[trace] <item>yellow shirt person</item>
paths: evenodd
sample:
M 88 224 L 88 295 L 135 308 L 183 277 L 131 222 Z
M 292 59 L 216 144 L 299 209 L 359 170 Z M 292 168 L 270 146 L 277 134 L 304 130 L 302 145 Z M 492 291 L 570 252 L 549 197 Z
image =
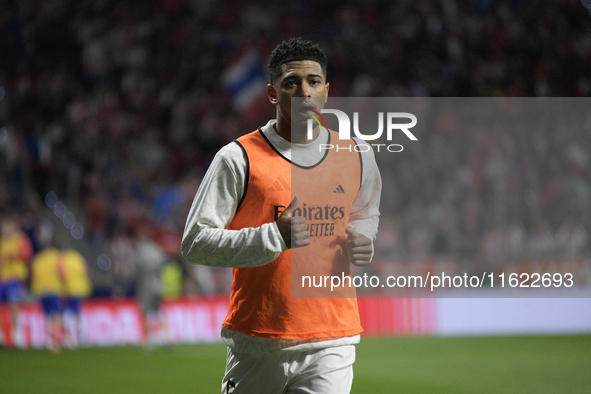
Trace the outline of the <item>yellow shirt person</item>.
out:
M 58 248 L 47 248 L 36 255 L 33 260 L 31 267 L 31 292 L 38 297 L 41 306 L 45 315 L 47 332 L 46 341 L 46 345 L 51 352 L 58 353 L 61 351 L 62 334 L 62 327 L 61 312 L 62 306 L 60 297 L 63 290 L 63 283 L 60 265 L 60 261 L 62 254 Z
M 14 281 L 26 282 L 28 274 L 28 263 L 33 254 L 30 239 L 15 226 L 8 222 L 3 225 L 2 237 L 0 239 L 0 282 L 8 283 Z
M 86 263 L 82 255 L 73 249 L 61 250 L 55 247 L 50 247 L 36 255 L 32 264 L 32 274 L 31 289 L 33 293 L 39 297 L 41 305 L 50 325 L 49 330 L 50 350 L 58 352 L 63 342 L 67 347 L 76 348 L 85 338 L 84 331 L 79 317 L 80 311 L 80 301 L 90 295 L 92 286 L 88 275 Z M 62 329 L 62 323 L 64 332 L 63 339 L 60 333 Z
M 59 269 L 61 252 L 56 248 L 48 248 L 38 253 L 34 258 L 32 264 L 31 287 L 31 292 L 38 296 L 50 295 L 61 296 L 63 293 L 63 286 L 60 267 Z
M 26 292 L 26 281 L 28 277 L 28 265 L 33 253 L 31 241 L 19 228 L 18 219 L 16 215 L 7 215 L 5 218 L 0 212 L 0 304 L 8 303 L 9 307 L 9 315 L 8 319 L 4 319 L 4 314 L 0 314 L 0 327 L 8 327 L 6 331 L 6 336 L 2 335 L 0 341 L 4 343 L 6 347 L 12 347 L 17 339 L 17 304 L 24 299 Z
M 69 249 L 63 252 L 62 265 L 62 269 L 64 281 L 64 296 L 71 298 L 86 298 L 91 294 L 92 286 L 88 275 L 86 262 L 81 254 L 75 250 Z

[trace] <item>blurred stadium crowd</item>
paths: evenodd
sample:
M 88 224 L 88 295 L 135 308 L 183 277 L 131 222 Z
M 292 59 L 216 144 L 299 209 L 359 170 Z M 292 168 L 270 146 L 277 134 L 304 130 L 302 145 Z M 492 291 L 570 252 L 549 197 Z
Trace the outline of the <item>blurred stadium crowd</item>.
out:
M 326 49 L 329 59 L 328 77 L 331 96 L 432 97 L 513 96 L 589 96 L 591 92 L 591 19 L 578 0 L 538 1 L 501 0 L 373 1 L 296 0 L 292 2 L 188 0 L 115 1 L 105 0 L 19 0 L 0 3 L 0 203 L 4 211 L 16 212 L 37 253 L 52 233 L 59 233 L 89 261 L 95 295 L 124 296 L 132 291 L 130 259 L 134 247 L 133 232 L 148 228 L 153 240 L 182 268 L 185 294 L 206 294 L 229 291 L 228 271 L 188 266 L 179 254 L 180 239 L 191 200 L 212 157 L 221 146 L 264 123 L 275 111 L 265 98 L 265 59 L 279 40 L 297 35 L 315 41 Z M 545 257 L 586 257 L 589 253 L 591 184 L 589 126 L 560 135 L 549 129 L 535 135 L 464 133 L 439 130 L 424 136 L 418 153 L 402 158 L 399 166 L 380 169 L 397 183 L 384 185 L 384 196 L 395 220 L 382 221 L 376 246 L 397 257 L 442 255 L 481 261 Z

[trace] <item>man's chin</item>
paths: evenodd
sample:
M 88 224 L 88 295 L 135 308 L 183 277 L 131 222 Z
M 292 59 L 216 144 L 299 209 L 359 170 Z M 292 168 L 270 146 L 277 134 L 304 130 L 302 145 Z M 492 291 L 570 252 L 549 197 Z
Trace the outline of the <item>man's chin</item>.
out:
M 313 119 L 307 114 L 297 112 L 294 117 L 293 115 L 291 121 L 291 125 L 293 130 L 297 129 L 303 131 L 304 133 L 307 129 L 308 120 Z

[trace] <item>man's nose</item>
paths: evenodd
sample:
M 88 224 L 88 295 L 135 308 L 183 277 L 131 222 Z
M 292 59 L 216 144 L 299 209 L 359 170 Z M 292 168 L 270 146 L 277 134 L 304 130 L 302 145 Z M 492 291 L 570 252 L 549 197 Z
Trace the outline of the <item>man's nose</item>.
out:
M 311 97 L 311 88 L 307 83 L 303 83 L 301 84 L 300 95 L 298 96 L 303 97 Z

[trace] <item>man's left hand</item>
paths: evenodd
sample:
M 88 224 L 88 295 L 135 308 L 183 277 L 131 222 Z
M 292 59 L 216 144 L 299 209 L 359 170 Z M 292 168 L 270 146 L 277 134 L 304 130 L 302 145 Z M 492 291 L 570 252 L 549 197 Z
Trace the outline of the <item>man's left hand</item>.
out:
M 371 239 L 359 233 L 352 228 L 347 228 L 346 232 L 348 236 L 346 244 L 346 248 L 349 262 L 357 266 L 365 266 L 370 265 L 373 248 Z

